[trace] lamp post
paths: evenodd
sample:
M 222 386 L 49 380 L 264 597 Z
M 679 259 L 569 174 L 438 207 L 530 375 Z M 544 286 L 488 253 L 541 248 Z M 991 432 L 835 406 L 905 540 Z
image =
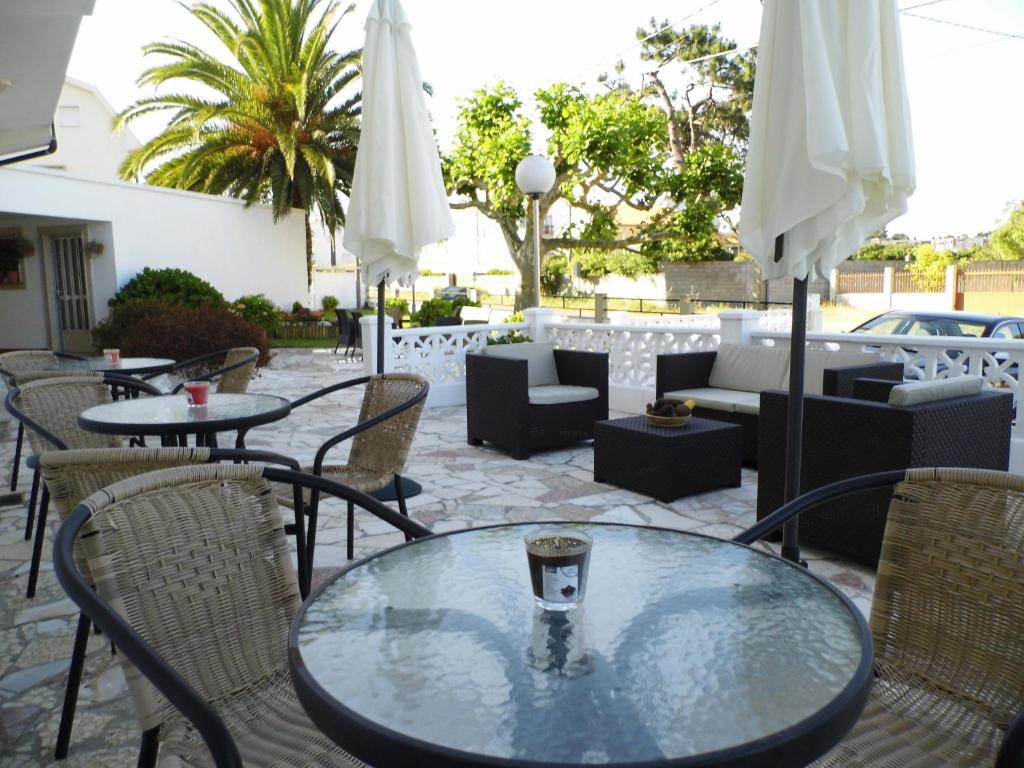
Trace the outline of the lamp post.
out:
M 521 192 L 531 198 L 532 202 L 534 227 L 534 269 L 533 282 L 536 306 L 541 306 L 540 274 L 541 270 L 541 237 L 539 203 L 540 197 L 553 187 L 556 177 L 555 168 L 549 159 L 542 155 L 529 155 L 521 160 L 517 166 L 515 174 L 516 182 Z

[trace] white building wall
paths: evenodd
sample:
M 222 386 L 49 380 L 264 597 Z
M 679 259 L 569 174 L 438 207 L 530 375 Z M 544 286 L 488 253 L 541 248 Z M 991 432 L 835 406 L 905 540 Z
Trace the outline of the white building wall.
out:
M 129 183 L 72 177 L 58 172 L 14 166 L 0 170 L 0 214 L 7 225 L 21 225 L 25 235 L 37 240 L 35 230 L 55 219 L 61 226 L 86 221 L 90 238 L 105 243 L 105 254 L 91 257 L 95 322 L 106 316 L 106 302 L 116 290 L 145 267 L 186 269 L 211 283 L 231 301 L 245 294 L 262 293 L 283 308 L 297 300 L 307 304 L 304 221 L 301 211 L 295 211 L 275 224 L 269 206 L 246 207 L 236 200 Z M 24 314 L 26 305 L 47 302 L 41 274 L 35 274 L 45 257 L 40 250 L 27 261 L 27 289 L 0 293 L 0 347 L 39 346 L 40 334 L 38 319 Z

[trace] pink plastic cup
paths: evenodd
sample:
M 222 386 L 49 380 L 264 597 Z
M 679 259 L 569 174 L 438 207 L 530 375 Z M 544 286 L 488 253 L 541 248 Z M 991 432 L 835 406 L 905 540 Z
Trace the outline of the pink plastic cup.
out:
M 184 389 L 190 406 L 205 406 L 208 401 L 209 383 L 204 381 L 191 381 L 184 384 Z

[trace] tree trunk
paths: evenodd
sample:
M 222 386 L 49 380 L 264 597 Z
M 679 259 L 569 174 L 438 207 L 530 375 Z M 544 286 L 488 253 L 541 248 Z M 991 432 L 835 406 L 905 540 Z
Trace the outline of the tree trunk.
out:
M 498 221 L 501 230 L 514 263 L 520 274 L 520 286 L 517 292 L 514 308 L 517 312 L 529 307 L 538 305 L 537 297 L 533 296 L 533 275 L 534 265 L 532 213 L 528 216 L 525 237 L 519 238 L 517 222 L 511 219 L 502 219 Z
M 307 279 L 308 289 L 312 290 L 313 284 L 313 235 L 311 225 L 310 214 L 308 210 L 304 211 L 305 232 L 306 254 Z

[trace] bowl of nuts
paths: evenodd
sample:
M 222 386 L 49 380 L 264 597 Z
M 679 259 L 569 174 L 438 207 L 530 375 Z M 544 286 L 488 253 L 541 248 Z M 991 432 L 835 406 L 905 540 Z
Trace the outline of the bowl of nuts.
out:
M 675 428 L 685 426 L 689 421 L 696 403 L 692 400 L 680 401 L 672 399 L 660 398 L 647 405 L 646 412 L 646 417 L 649 424 L 656 427 Z

